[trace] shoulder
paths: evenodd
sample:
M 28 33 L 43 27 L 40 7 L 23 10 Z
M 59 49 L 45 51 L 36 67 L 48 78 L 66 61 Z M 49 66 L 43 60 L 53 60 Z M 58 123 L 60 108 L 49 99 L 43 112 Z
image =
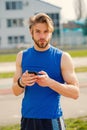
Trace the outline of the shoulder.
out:
M 23 53 L 23 51 L 19 51 L 21 52 L 18 52 L 16 59 L 16 65 L 20 65 L 21 66 L 22 57 Z
M 18 51 L 17 58 L 18 59 L 22 58 L 23 52 L 24 51 L 20 51 L 19 53 Z
M 16 62 L 21 64 L 23 56 L 27 54 L 29 52 L 30 48 L 23 50 L 19 52 L 18 53 L 16 58 Z
M 66 52 L 63 52 L 62 56 L 62 60 L 66 61 L 70 60 L 68 61 L 72 61 L 72 58 L 70 54 Z
M 22 51 L 22 56 L 27 55 L 32 52 L 33 48 L 33 47 L 26 49 Z
M 63 52 L 62 56 L 61 63 L 62 68 L 66 68 L 69 67 L 73 68 L 74 67 L 73 62 L 73 60 L 70 54 L 66 52 Z
M 63 51 L 60 49 L 53 46 L 51 46 L 51 50 L 58 54 L 61 54 L 62 56 Z

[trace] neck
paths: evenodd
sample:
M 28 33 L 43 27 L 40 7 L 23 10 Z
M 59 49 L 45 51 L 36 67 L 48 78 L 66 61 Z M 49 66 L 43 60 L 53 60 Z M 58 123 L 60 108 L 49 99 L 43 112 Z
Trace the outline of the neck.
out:
M 50 44 L 49 44 L 44 48 L 39 48 L 35 43 L 34 46 L 35 50 L 40 51 L 45 51 L 49 49 L 50 48 Z

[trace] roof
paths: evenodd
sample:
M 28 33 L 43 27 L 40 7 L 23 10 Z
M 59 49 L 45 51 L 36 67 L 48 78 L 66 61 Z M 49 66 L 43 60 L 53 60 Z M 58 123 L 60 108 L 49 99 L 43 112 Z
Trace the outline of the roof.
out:
M 56 4 L 54 1 L 48 0 L 38 0 L 45 3 L 46 3 L 50 5 L 58 8 L 61 9 L 61 6 Z

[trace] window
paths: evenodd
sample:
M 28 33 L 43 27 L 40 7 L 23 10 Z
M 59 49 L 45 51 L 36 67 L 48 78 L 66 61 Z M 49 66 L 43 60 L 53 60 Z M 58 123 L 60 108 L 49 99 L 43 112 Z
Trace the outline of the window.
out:
M 11 9 L 11 2 L 6 2 L 6 8 L 7 10 Z
M 8 38 L 8 43 L 11 43 L 9 44 L 13 43 L 12 37 L 10 35 Z
M 24 43 L 24 36 L 20 36 L 20 43 Z
M 11 27 L 11 20 L 9 18 L 7 21 L 7 27 Z
M 7 27 L 23 27 L 23 19 L 21 18 L 19 19 L 7 19 Z
M 0 38 L 0 46 L 1 44 L 1 36 Z
M 12 4 L 11 7 L 12 5 L 12 9 L 16 9 L 16 3 L 18 3 L 13 1 L 11 4 Z
M 48 14 L 52 19 L 54 23 L 54 27 L 59 27 L 59 14 L 57 13 L 48 13 Z
M 22 9 L 23 7 L 23 3 L 20 1 L 18 1 L 16 5 L 17 10 L 18 9 Z
M 55 37 L 60 35 L 59 22 L 59 14 L 57 13 L 46 13 L 50 16 L 48 17 L 51 17 L 54 23 L 54 27 L 55 29 L 53 33 L 54 38 Z
M 23 8 L 23 4 L 22 1 L 7 1 L 6 4 L 6 10 L 14 10 L 19 9 L 19 10 Z
M 13 19 L 12 23 L 13 21 L 13 27 L 16 27 L 17 25 L 17 20 L 15 19 Z
M 16 36 L 12 37 L 14 38 L 14 43 L 18 43 L 19 41 L 18 42 L 18 37 Z
M 16 43 L 14 44 L 23 43 L 25 42 L 25 38 L 22 34 L 21 36 L 9 36 L 8 39 L 8 43 L 11 44 Z

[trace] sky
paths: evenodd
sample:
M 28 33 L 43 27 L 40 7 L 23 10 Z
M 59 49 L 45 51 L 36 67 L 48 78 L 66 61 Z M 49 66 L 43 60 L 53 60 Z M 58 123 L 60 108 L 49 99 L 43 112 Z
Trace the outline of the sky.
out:
M 61 17 L 62 21 L 66 22 L 68 20 L 75 20 L 76 18 L 74 7 L 75 7 L 75 2 L 74 4 L 75 0 L 45 0 L 43 1 L 48 1 L 52 3 L 61 7 L 62 8 L 61 11 Z M 84 0 L 86 4 L 87 6 L 87 0 Z

